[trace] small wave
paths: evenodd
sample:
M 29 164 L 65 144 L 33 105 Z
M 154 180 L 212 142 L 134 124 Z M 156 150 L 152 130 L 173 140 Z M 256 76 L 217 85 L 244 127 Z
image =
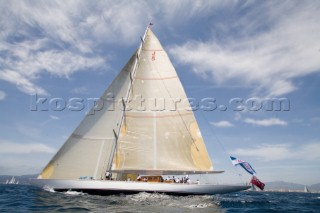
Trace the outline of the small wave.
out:
M 194 209 L 195 208 L 199 208 L 203 209 L 204 208 L 211 207 L 214 205 L 210 203 L 201 203 L 199 204 L 187 206 L 187 208 Z
M 90 211 L 90 209 L 83 207 L 71 207 L 69 208 L 60 208 L 56 211 L 69 212 L 77 212 L 82 211 L 80 212 L 86 211 Z
M 153 201 L 151 200 L 159 201 L 159 199 L 165 200 L 163 199 L 168 199 L 171 197 L 168 195 L 157 193 L 152 193 L 142 192 L 137 194 L 131 195 L 127 195 L 127 197 L 134 201 Z
M 45 185 L 43 188 L 43 190 L 54 193 L 55 191 L 52 187 Z
M 69 190 L 65 192 L 64 193 L 64 194 L 69 195 L 86 195 L 86 193 L 75 191 Z

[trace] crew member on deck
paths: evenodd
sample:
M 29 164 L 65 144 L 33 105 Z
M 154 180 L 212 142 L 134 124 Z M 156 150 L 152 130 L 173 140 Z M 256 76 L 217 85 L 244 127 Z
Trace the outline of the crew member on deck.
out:
M 189 177 L 187 174 L 184 179 L 184 183 L 188 183 Z
M 106 180 L 111 180 L 112 173 L 111 173 L 108 171 L 106 171 L 105 178 L 106 176 Z

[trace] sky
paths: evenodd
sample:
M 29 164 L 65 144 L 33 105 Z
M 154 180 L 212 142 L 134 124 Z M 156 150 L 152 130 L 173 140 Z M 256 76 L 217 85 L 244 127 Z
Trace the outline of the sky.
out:
M 225 174 L 214 176 L 216 182 L 239 182 L 239 178 L 248 181 L 251 177 L 239 168 L 234 168 L 228 158 L 231 155 L 249 162 L 257 172 L 258 178 L 265 182 L 279 180 L 304 184 L 312 184 L 320 182 L 320 102 L 319 94 L 320 82 L 320 12 L 320 1 L 203 1 L 199 0 L 151 1 L 17 1 L 0 0 L 0 175 L 18 175 L 39 173 L 65 141 L 85 115 L 86 111 L 73 111 L 66 109 L 56 112 L 50 104 L 36 108 L 35 100 L 39 98 L 71 100 L 69 98 L 98 98 L 108 86 L 136 49 L 148 23 L 153 22 L 152 29 L 166 50 L 178 74 L 188 96 L 198 100 L 209 97 L 216 99 L 217 109 L 210 111 L 197 110 L 195 114 L 215 169 L 226 170 Z M 267 105 L 271 99 L 284 100 L 280 110 L 276 108 L 270 110 Z M 88 102 L 86 109 L 93 103 Z

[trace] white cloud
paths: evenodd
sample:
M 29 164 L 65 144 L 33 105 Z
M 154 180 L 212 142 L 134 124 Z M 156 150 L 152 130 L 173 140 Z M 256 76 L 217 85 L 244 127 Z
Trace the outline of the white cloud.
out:
M 258 120 L 249 118 L 245 118 L 247 119 L 244 119 L 245 124 L 246 123 L 255 125 L 260 126 L 272 126 L 276 125 L 285 126 L 289 123 L 285 122 L 287 121 L 281 120 L 278 118 L 273 118 Z
M 84 86 L 80 86 L 82 87 L 77 87 L 73 89 L 72 90 L 73 93 L 82 95 L 83 94 L 87 94 L 88 92 L 88 88 Z
M 234 115 L 234 120 L 239 121 L 241 118 L 242 117 L 240 113 L 238 112 L 237 111 Z
M 192 0 L 183 0 L 169 1 L 163 0 L 161 1 L 157 1 L 157 4 L 151 5 L 154 3 L 149 4 L 151 10 L 153 10 L 155 14 L 155 21 L 158 22 L 163 18 L 167 27 L 177 24 L 185 23 L 188 19 L 192 19 L 205 16 L 210 15 L 216 10 L 223 8 L 233 7 L 236 3 L 235 1 L 227 0 L 220 0 L 214 1 L 200 0 L 196 1 Z
M 320 143 L 310 143 L 312 144 L 307 144 L 301 147 L 302 148 L 298 150 L 300 151 L 297 151 L 297 156 L 299 156 L 303 159 L 312 160 L 319 160 L 320 158 Z
M 39 128 L 29 124 L 25 124 L 19 123 L 17 124 L 16 125 L 16 129 L 19 133 L 23 134 L 23 137 L 26 138 L 31 138 L 33 140 L 42 140 L 41 136 L 42 130 Z
M 28 1 L 11 1 L 0 9 L 0 20 L 6 20 L 0 23 L 0 47 L 3 51 L 0 57 L 0 79 L 4 80 L 17 85 L 19 89 L 29 94 L 34 93 L 47 94 L 46 89 L 39 86 L 38 80 L 46 72 L 54 76 L 67 77 L 75 72 L 95 69 L 106 65 L 105 59 L 109 53 L 105 44 L 127 45 L 137 43 L 147 23 L 152 20 L 161 28 L 170 28 L 187 22 L 186 20 L 212 16 L 215 11 L 230 13 L 244 13 L 236 17 L 236 21 L 226 18 L 224 22 L 212 21 L 208 27 L 208 32 L 213 25 L 215 34 L 218 30 L 223 40 L 211 39 L 207 41 L 192 41 L 180 46 L 173 47 L 169 50 L 179 62 L 191 65 L 197 74 L 205 76 L 212 75 L 217 83 L 221 83 L 231 80 L 239 80 L 258 87 L 257 91 L 274 96 L 286 94 L 298 88 L 293 82 L 294 78 L 320 71 L 319 49 L 316 44 L 320 34 L 319 17 L 319 4 L 313 2 L 292 4 L 287 2 L 275 5 L 271 2 L 262 3 L 239 3 L 235 1 L 193 1 L 159 1 L 155 4 L 151 2 L 117 1 L 101 1 L 97 2 L 85 1 L 70 1 L 66 2 L 58 1 L 39 1 L 35 4 Z M 249 12 L 239 11 L 243 9 Z
M 222 120 L 224 121 L 215 122 L 211 122 L 209 123 L 217 127 L 227 128 L 228 127 L 233 127 L 234 125 L 228 121 Z
M 0 59 L 5 69 L 0 70 L 0 79 L 4 80 L 17 85 L 20 90 L 28 94 L 35 94 L 46 95 L 47 91 L 34 83 L 42 73 L 49 73 L 55 76 L 68 78 L 72 74 L 77 71 L 88 70 L 93 70 L 103 65 L 104 61 L 100 56 L 91 57 L 83 56 L 66 50 L 62 51 L 58 50 L 35 51 L 31 51 L 29 47 L 23 48 L 18 46 L 22 44 L 18 44 L 16 45 L 5 45 L 7 49 L 7 59 Z M 28 46 L 33 44 L 31 42 Z
M 58 116 L 50 115 L 50 118 L 53 120 L 60 120 L 60 118 Z
M 137 43 L 147 24 L 150 20 L 156 21 L 158 25 L 178 24 L 177 17 L 184 21 L 190 18 L 202 16 L 210 13 L 213 9 L 229 5 L 233 1 L 176 1 L 172 2 L 160 1 L 156 4 L 152 2 L 136 1 L 100 1 L 96 2 L 88 1 L 41 1 L 33 2 L 12 0 L 0 8 L 0 19 L 4 21 L 0 22 L 0 48 L 2 49 L 0 57 L 0 80 L 4 80 L 16 85 L 22 91 L 28 94 L 48 95 L 47 90 L 39 85 L 39 79 L 43 73 L 48 73 L 54 76 L 67 77 L 78 71 L 95 69 L 106 65 L 105 57 L 113 53 L 106 52 L 107 44 L 111 43 L 119 45 Z
M 52 115 L 49 115 L 49 119 L 45 120 L 41 125 L 43 126 L 48 124 L 49 123 L 54 120 L 60 120 L 60 117 Z M 23 131 L 25 127 L 23 127 L 22 129 Z M 37 134 L 32 134 L 35 135 Z M 40 135 L 39 133 L 38 135 Z
M 31 2 L 11 1 L 0 9 L 0 19 L 5 21 L 1 22 L 0 27 L 2 31 L 0 38 L 0 46 L 3 51 L 0 57 L 1 68 L 0 69 L 0 79 L 4 80 L 16 85 L 22 91 L 28 94 L 32 94 L 36 93 L 45 95 L 49 93 L 36 82 L 44 72 L 60 77 L 70 77 L 74 72 L 92 70 L 104 66 L 106 55 L 101 56 L 97 55 L 98 50 L 92 51 L 104 41 L 110 41 L 110 39 L 106 39 L 110 33 L 113 33 L 115 38 L 119 37 L 117 30 L 107 24 L 105 19 L 100 19 L 100 25 L 110 30 L 109 34 L 102 32 L 98 40 L 94 28 L 100 28 L 94 25 L 86 25 L 86 18 L 94 16 L 97 17 L 102 17 L 103 9 L 107 8 L 115 13 L 111 8 L 105 5 L 100 5 L 93 4 L 89 1 L 80 3 L 76 1 L 60 2 L 62 1 L 52 1 L 50 2 L 40 1 L 35 4 Z M 130 29 L 124 32 L 125 26 L 112 21 L 120 17 L 110 15 L 108 22 L 116 26 L 122 27 L 124 36 L 131 36 Z M 128 10 L 126 14 L 122 13 L 123 18 L 130 13 Z M 140 14 L 132 12 L 130 14 Z
M 320 25 L 317 23 L 320 18 L 320 4 L 313 1 L 307 2 L 300 2 L 296 1 L 294 5 L 290 2 L 282 2 L 281 4 L 270 2 L 248 4 L 246 9 L 250 12 L 243 13 L 238 20 L 226 19 L 221 29 L 216 24 L 214 31 L 216 35 L 220 35 L 223 39 L 216 37 L 207 41 L 191 41 L 179 46 L 170 47 L 170 51 L 178 62 L 191 65 L 195 73 L 205 77 L 212 76 L 216 83 L 221 84 L 228 81 L 235 82 L 243 82 L 247 84 L 255 85 L 258 88 L 253 93 L 261 93 L 262 96 L 280 96 L 294 91 L 297 87 L 293 81 L 296 78 L 320 71 L 319 48 L 317 44 L 320 36 Z
M 6 97 L 6 93 L 5 92 L 0 90 L 0 101 L 5 99 Z
M 312 117 L 311 120 L 313 122 L 320 122 L 320 117 Z
M 4 154 L 9 153 L 15 154 L 32 153 L 36 152 L 43 153 L 55 153 L 56 151 L 55 149 L 44 144 L 35 143 L 25 144 L 16 143 L 4 141 L 0 141 L 0 145 L 1 149 L 0 148 L 0 153 Z
M 3 70 L 1 71 L 0 72 L 0 79 L 3 80 L 4 80 L 16 85 L 18 88 L 20 90 L 28 94 L 33 94 L 46 95 L 48 94 L 46 90 L 40 87 L 35 85 L 29 78 L 23 75 L 18 72 L 11 70 Z
M 255 157 L 260 159 L 264 161 L 273 161 L 289 159 L 305 160 L 309 160 L 311 161 L 320 159 L 320 143 L 312 143 L 297 147 L 293 147 L 289 144 L 265 144 L 251 148 L 248 147 L 244 149 L 238 149 L 231 151 L 234 155 L 241 156 L 246 156 Z

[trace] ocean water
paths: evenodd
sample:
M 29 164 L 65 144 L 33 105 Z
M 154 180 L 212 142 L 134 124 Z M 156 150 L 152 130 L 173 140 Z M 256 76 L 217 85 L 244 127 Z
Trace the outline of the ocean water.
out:
M 154 193 L 142 193 L 131 195 L 96 196 L 72 191 L 66 192 L 56 192 L 48 189 L 46 190 L 27 185 L 0 185 L 0 212 L 175 212 L 179 212 L 183 213 L 188 212 L 281 212 L 320 212 L 320 194 L 308 193 L 291 193 L 269 192 L 241 192 L 221 195 L 203 196 L 172 196 Z

